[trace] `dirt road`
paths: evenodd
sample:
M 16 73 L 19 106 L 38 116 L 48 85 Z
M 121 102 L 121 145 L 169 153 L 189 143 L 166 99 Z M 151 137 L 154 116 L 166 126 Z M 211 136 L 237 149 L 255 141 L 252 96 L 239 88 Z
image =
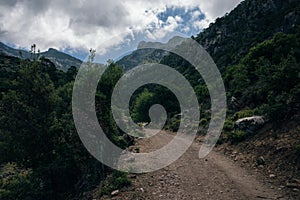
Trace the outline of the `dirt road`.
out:
M 205 159 L 198 159 L 198 152 L 200 148 L 200 144 L 194 142 L 185 154 L 178 160 L 169 166 L 155 172 L 138 175 L 130 175 L 132 182 L 132 186 L 122 191 L 111 199 L 149 199 L 153 200 L 164 199 L 177 200 L 186 199 L 190 200 L 213 199 L 213 200 L 220 199 L 228 200 L 243 199 L 286 199 L 276 190 L 270 185 L 263 184 L 255 174 L 242 168 L 224 156 L 214 151 L 209 154 Z M 173 135 L 169 133 L 163 132 L 151 138 L 138 140 L 132 149 L 139 149 L 140 152 L 149 152 L 160 148 L 168 143 L 172 139 Z

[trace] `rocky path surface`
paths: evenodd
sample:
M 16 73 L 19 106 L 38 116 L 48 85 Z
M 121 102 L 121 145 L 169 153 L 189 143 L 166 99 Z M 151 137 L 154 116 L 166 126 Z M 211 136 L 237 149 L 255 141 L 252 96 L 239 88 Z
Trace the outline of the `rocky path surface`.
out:
M 215 200 L 220 199 L 228 200 L 247 199 L 287 199 L 270 185 L 263 183 L 257 175 L 235 164 L 236 163 L 223 155 L 213 151 L 204 159 L 198 159 L 198 152 L 200 148 L 200 144 L 194 142 L 185 154 L 178 160 L 166 168 L 150 173 L 135 175 L 128 175 L 132 180 L 132 186 L 119 193 L 113 197 L 105 197 L 102 199 L 145 199 L 154 200 L 163 199 L 172 200 L 176 199 L 180 200 L 183 199 L 192 200 L 211 199 Z M 139 149 L 140 152 L 149 152 L 160 148 L 168 143 L 173 138 L 173 134 L 162 132 L 153 137 L 146 139 L 138 140 L 132 149 Z

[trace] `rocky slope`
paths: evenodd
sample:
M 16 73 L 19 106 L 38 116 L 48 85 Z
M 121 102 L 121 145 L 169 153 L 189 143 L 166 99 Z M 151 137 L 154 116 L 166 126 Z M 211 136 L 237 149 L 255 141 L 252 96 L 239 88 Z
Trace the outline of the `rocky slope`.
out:
M 246 0 L 237 6 L 233 11 L 221 18 L 219 18 L 205 30 L 197 35 L 195 38 L 210 54 L 214 59 L 218 67 L 222 70 L 227 66 L 238 62 L 249 50 L 253 46 L 263 41 L 272 37 L 276 32 L 293 33 L 296 29 L 296 27 L 300 25 L 300 0 L 289 0 L 285 1 L 279 0 Z

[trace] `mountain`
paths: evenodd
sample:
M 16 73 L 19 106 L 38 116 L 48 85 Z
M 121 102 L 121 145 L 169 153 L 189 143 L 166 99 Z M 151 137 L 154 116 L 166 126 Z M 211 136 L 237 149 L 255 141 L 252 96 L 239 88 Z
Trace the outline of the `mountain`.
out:
M 48 51 L 37 54 L 39 56 L 43 56 L 48 59 L 55 64 L 58 69 L 65 71 L 72 66 L 74 66 L 78 68 L 81 65 L 82 61 L 65 53 L 64 53 L 52 48 L 49 48 Z M 12 56 L 24 59 L 32 59 L 33 55 L 29 52 L 24 50 L 16 49 L 10 47 L 0 42 L 0 53 L 10 56 Z
M 116 62 L 117 65 L 121 67 L 126 71 L 127 71 L 141 64 L 149 63 L 150 62 L 154 62 L 159 63 L 164 56 L 168 55 L 168 52 L 162 51 L 164 50 L 146 49 L 147 48 L 143 49 L 141 46 L 146 42 L 142 42 L 138 45 L 138 49 L 134 51 L 130 54 L 126 56 L 125 56 Z
M 51 47 L 48 51 L 44 52 L 43 51 L 40 55 L 45 57 L 52 61 L 57 67 L 58 68 L 63 70 L 64 71 L 65 71 L 72 66 L 79 68 L 82 63 L 82 61 L 76 58 L 64 53 L 52 48 Z
M 131 69 L 141 64 L 150 63 L 160 63 L 164 57 L 169 55 L 169 52 L 162 50 L 149 48 L 149 46 L 154 47 L 160 46 L 162 44 L 158 42 L 149 42 L 141 41 L 138 45 L 136 50 L 132 52 L 132 53 L 125 56 L 116 62 L 117 65 L 122 67 L 126 71 Z M 175 36 L 169 40 L 166 44 L 170 46 L 174 46 L 175 47 L 181 37 Z
M 210 54 L 215 61 L 220 70 L 224 70 L 226 66 L 237 63 L 241 58 L 247 54 L 250 48 L 263 41 L 272 37 L 276 32 L 293 33 L 300 24 L 300 0 L 289 0 L 285 1 L 279 0 L 247 0 L 242 2 L 232 11 L 221 18 L 219 18 L 206 29 L 197 35 L 194 39 L 202 45 Z
M 24 58 L 30 58 L 30 53 L 24 50 L 15 49 L 8 46 L 1 42 L 0 43 L 0 51 L 1 53 L 6 55 L 9 56 L 20 57 L 22 56 Z
M 191 37 L 194 39 L 205 48 L 212 57 L 221 71 L 225 71 L 226 66 L 238 63 L 241 58 L 247 54 L 250 48 L 263 41 L 271 38 L 276 32 L 293 33 L 300 24 L 300 0 L 290 0 L 286 1 L 278 0 L 247 0 L 242 2 L 233 10 L 228 14 L 223 17 L 219 18 L 206 29 L 199 33 L 196 37 Z M 168 54 L 161 51 L 150 49 L 139 49 L 124 57 L 117 62 L 118 66 L 123 66 L 126 71 L 140 64 L 150 62 L 160 62 Z M 179 68 L 181 65 L 182 61 L 176 62 Z M 166 59 L 169 61 L 163 63 L 165 64 L 170 63 L 170 59 Z M 142 46 L 145 42 L 141 42 L 138 46 Z

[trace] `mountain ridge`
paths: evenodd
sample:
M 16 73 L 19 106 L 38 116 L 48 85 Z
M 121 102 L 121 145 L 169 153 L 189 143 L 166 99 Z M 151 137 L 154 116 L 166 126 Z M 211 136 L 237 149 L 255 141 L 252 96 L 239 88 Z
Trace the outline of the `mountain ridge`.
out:
M 286 1 L 276 0 L 257 0 L 247 1 L 248 0 L 242 2 L 228 14 L 215 20 L 215 22 L 198 34 L 194 39 L 206 49 L 215 61 L 221 71 L 229 65 L 236 64 L 243 56 L 247 54 L 250 49 L 257 44 L 273 37 L 274 34 L 279 32 L 288 33 L 293 33 L 300 24 L 300 5 L 299 0 L 290 0 Z
M 82 63 L 82 61 L 66 53 L 65 53 L 53 48 L 49 48 L 47 51 L 39 53 L 35 53 L 36 56 L 42 56 L 48 59 L 55 64 L 55 66 L 59 69 L 63 71 L 68 71 L 66 70 L 73 66 L 79 68 Z M 0 41 L 0 52 L 1 52 L 6 55 L 15 57 L 23 59 L 33 59 L 33 54 L 28 51 L 25 50 L 12 48 Z

